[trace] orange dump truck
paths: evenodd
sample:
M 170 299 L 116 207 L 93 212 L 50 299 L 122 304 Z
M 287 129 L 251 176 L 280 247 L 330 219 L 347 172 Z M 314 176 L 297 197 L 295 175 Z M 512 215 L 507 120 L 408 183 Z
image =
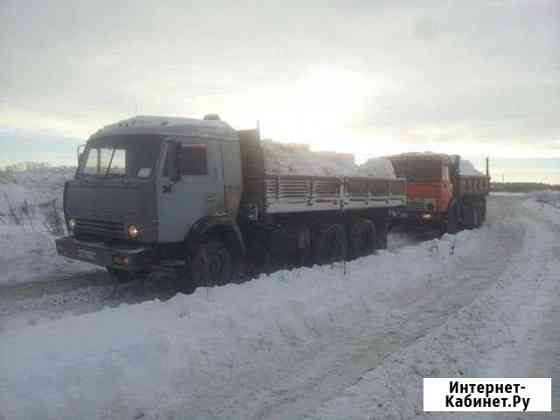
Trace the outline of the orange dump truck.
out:
M 387 157 L 393 164 L 397 176 L 407 179 L 407 206 L 400 212 L 398 221 L 408 225 L 432 226 L 440 229 L 442 233 L 455 233 L 463 228 L 476 228 L 484 222 L 486 217 L 486 199 L 489 191 L 490 179 L 488 172 L 484 174 L 476 170 L 469 161 L 462 160 L 461 156 L 431 153 L 406 153 Z

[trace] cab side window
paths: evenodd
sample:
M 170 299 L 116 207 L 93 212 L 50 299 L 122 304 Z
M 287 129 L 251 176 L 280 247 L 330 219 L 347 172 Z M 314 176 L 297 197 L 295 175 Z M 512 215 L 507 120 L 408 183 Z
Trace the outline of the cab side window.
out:
M 184 145 L 182 149 L 180 166 L 182 175 L 207 175 L 208 171 L 207 158 L 207 149 L 205 144 L 193 144 L 189 145 Z

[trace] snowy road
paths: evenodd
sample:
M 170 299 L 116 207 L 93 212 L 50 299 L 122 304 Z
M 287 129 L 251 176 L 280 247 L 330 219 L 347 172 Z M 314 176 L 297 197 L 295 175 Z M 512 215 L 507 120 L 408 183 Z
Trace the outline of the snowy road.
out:
M 554 417 L 560 408 L 560 210 L 522 197 L 499 196 L 490 198 L 488 223 L 483 228 L 380 253 L 345 265 L 279 272 L 239 285 L 197 291 L 191 296 L 178 295 L 168 300 L 138 303 L 150 297 L 166 298 L 171 289 L 159 288 L 138 293 L 137 286 L 115 287 L 97 272 L 85 286 L 52 292 L 60 283 L 46 287 L 51 292 L 39 297 L 33 292 L 12 288 L 0 298 L 0 419 L 78 418 L 153 419 L 186 418 L 262 419 L 327 418 L 422 418 L 421 379 L 427 376 L 518 376 L 552 376 Z

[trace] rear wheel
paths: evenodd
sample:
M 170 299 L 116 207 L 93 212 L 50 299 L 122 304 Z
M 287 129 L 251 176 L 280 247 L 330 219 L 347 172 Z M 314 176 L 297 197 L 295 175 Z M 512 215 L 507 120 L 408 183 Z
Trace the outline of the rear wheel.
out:
M 187 264 L 188 278 L 183 280 L 192 282 L 191 286 L 196 287 L 200 286 L 207 287 L 226 284 L 231 281 L 233 272 L 233 263 L 231 254 L 221 241 L 212 239 L 208 239 L 200 242 L 192 248 Z
M 486 200 L 484 200 L 481 202 L 480 211 L 480 225 L 484 224 L 484 223 L 486 220 Z
M 456 206 L 452 205 L 454 206 L 451 206 L 448 212 L 447 221 L 447 233 L 452 234 L 456 234 L 459 230 L 459 225 L 457 211 Z
M 475 206 L 473 209 L 473 228 L 475 229 L 481 226 L 481 217 L 480 210 L 478 206 Z
M 329 264 L 338 261 L 345 260 L 347 252 L 347 236 L 345 230 L 341 224 L 333 224 L 321 228 L 314 235 L 312 246 L 312 252 L 313 262 L 316 264 Z
M 376 243 L 376 236 L 375 225 L 370 220 L 364 219 L 358 221 L 352 225 L 349 231 L 349 257 L 353 259 L 368 255 L 374 252 Z

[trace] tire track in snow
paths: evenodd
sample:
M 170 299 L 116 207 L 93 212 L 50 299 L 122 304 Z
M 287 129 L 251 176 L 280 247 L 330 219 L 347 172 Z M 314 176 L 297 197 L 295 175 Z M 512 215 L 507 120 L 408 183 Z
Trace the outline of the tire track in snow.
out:
M 498 224 L 498 236 L 487 237 L 485 243 L 480 245 L 480 252 L 459 260 L 446 271 L 438 274 L 432 281 L 434 289 L 410 302 L 406 313 L 384 325 L 385 331 L 370 330 L 365 336 L 357 337 L 357 342 L 350 342 L 345 350 L 336 354 L 326 346 L 325 351 L 328 356 L 324 359 L 316 354 L 296 367 L 290 380 L 298 385 L 269 406 L 264 407 L 252 418 L 275 419 L 299 418 L 319 405 L 323 400 L 331 398 L 352 384 L 358 382 L 364 374 L 382 364 L 392 353 L 411 345 L 445 323 L 453 315 L 470 304 L 494 285 L 496 281 L 520 251 L 526 231 L 521 228 L 512 233 L 503 221 L 514 216 L 513 207 L 499 205 L 493 200 L 490 207 L 491 215 L 490 224 Z M 309 365 L 314 365 L 317 375 L 304 381 L 299 372 L 310 373 Z M 490 253 L 487 249 L 497 249 L 497 254 Z M 505 243 L 511 244 L 507 247 L 500 245 Z
M 439 243 L 447 253 L 446 241 L 434 241 L 433 262 L 429 256 L 429 243 L 419 248 L 387 256 L 371 257 L 349 264 L 349 275 L 339 280 L 333 279 L 333 271 L 326 268 L 297 270 L 284 281 L 282 273 L 250 284 L 216 289 L 217 302 L 240 299 L 240 295 L 250 291 L 258 312 L 258 299 L 268 291 L 275 291 L 274 299 L 261 307 L 271 315 L 256 323 L 246 317 L 251 314 L 233 304 L 226 307 L 235 314 L 222 313 L 212 300 L 200 302 L 200 296 L 174 299 L 170 304 L 151 303 L 90 316 L 90 320 L 117 319 L 124 323 L 134 314 L 151 316 L 164 311 L 170 315 L 164 319 L 177 327 L 177 320 L 188 314 L 193 303 L 203 304 L 204 310 L 193 313 L 196 318 L 180 321 L 198 342 L 192 342 L 177 329 L 168 330 L 160 323 L 149 323 L 156 336 L 142 332 L 142 322 L 131 324 L 141 332 L 138 342 L 140 353 L 133 353 L 135 363 L 147 363 L 153 370 L 170 376 L 154 378 L 160 386 L 157 399 L 146 395 L 149 407 L 143 407 L 145 418 L 164 418 L 168 415 L 221 418 L 298 417 L 336 395 L 358 380 L 369 370 L 385 363 L 389 355 L 412 346 L 451 317 L 495 282 L 505 264 L 520 255 L 516 247 L 523 243 L 526 232 L 521 226 L 510 229 L 500 220 L 508 217 L 508 208 L 498 208 L 492 228 L 461 234 L 468 246 L 463 250 L 460 241 L 454 257 L 437 256 Z M 116 353 L 104 353 L 107 349 L 96 340 L 91 345 L 100 351 L 90 361 L 92 368 L 96 368 L 100 379 L 108 379 L 103 369 L 118 361 L 119 368 L 129 367 L 122 359 L 112 360 L 115 354 L 129 355 L 127 348 L 114 344 Z M 427 275 L 425 269 L 415 276 L 413 264 L 394 265 L 408 255 L 416 255 L 419 261 L 437 270 Z M 364 268 L 375 267 L 376 261 L 382 265 L 381 272 L 390 279 L 380 279 L 379 285 L 364 279 Z M 299 274 L 311 277 L 304 280 L 304 299 L 282 287 L 270 287 L 269 280 L 277 284 L 288 282 L 290 288 L 297 287 Z M 81 353 L 70 351 L 68 363 L 80 372 L 88 367 L 79 358 Z M 150 351 L 171 350 L 163 366 L 154 363 Z M 471 267 L 470 276 L 460 276 L 471 261 L 491 268 L 489 274 Z M 11 380 L 14 386 L 27 387 L 26 383 L 15 375 Z M 24 342 L 35 329 L 30 329 L 27 334 L 18 334 L 17 343 Z M 85 325 L 88 317 L 69 319 L 75 325 Z M 319 305 L 319 313 L 311 310 L 305 315 L 305 306 Z M 126 331 L 123 337 L 115 336 L 118 342 L 128 343 L 130 339 Z M 352 279 L 355 268 L 357 287 L 344 284 Z M 127 412 L 125 408 L 110 405 L 103 408 Z M 413 280 L 408 287 L 403 275 L 412 274 Z M 332 285 L 325 289 L 318 280 L 324 278 Z M 134 401 L 125 391 L 122 404 Z M 130 393 L 143 388 L 133 381 Z M 322 323 L 316 332 L 313 325 L 315 321 Z M 168 371 L 164 368 L 172 361 L 174 368 Z M 399 274 L 393 279 L 389 270 L 394 270 Z M 96 338 L 108 338 L 103 334 L 94 333 Z M 204 334 L 197 330 L 195 325 L 204 327 Z M 493 262 L 492 246 L 498 259 Z M 53 322 L 55 329 L 64 325 Z M 324 303 L 323 296 L 333 299 Z M 111 377 L 111 381 L 127 379 Z M 183 391 L 176 395 L 177 386 Z M 35 370 L 42 367 L 35 362 Z M 346 295 L 335 298 L 337 293 Z M 254 356 L 247 349 L 254 349 Z M 173 391 L 166 391 L 170 384 Z
M 183 401 L 162 401 L 146 418 L 163 418 L 170 413 L 186 413 L 193 418 L 270 418 L 299 418 L 321 404 L 323 400 L 331 398 L 359 379 L 366 372 L 381 364 L 392 354 L 416 342 L 431 331 L 446 322 L 448 318 L 470 303 L 492 286 L 502 272 L 521 249 L 525 232 L 522 227 L 511 230 L 509 225 L 504 225 L 504 220 L 513 215 L 513 211 L 494 205 L 496 222 L 492 229 L 485 228 L 475 232 L 465 232 L 462 237 L 474 235 L 481 240 L 474 252 L 468 246 L 466 250 L 457 248 L 455 257 L 443 258 L 441 269 L 428 279 L 416 278 L 410 287 L 390 291 L 394 294 L 387 304 L 383 296 L 378 302 L 387 308 L 386 312 L 375 311 L 368 316 L 367 307 L 371 302 L 362 304 L 358 295 L 347 312 L 344 307 L 329 307 L 330 314 L 339 325 L 354 322 L 348 334 L 334 330 L 332 335 L 313 336 L 312 342 L 283 356 L 282 352 L 272 353 L 268 356 L 258 355 L 249 370 L 236 369 L 234 378 L 223 382 L 213 380 L 198 383 L 201 391 Z M 364 311 L 365 318 L 342 321 L 337 319 L 350 312 L 354 317 Z M 472 276 L 464 276 L 465 266 L 472 268 Z M 374 266 L 376 258 L 368 259 L 368 265 Z M 472 267 L 474 263 L 479 264 L 484 270 Z
M 519 213 L 524 214 L 519 218 L 528 229 L 522 252 L 491 288 L 478 299 L 451 316 L 447 322 L 424 337 L 393 355 L 354 384 L 333 398 L 327 399 L 311 417 L 324 419 L 347 418 L 430 418 L 431 414 L 421 412 L 421 378 L 427 376 L 454 377 L 461 376 L 552 376 L 557 378 L 560 342 L 557 335 L 549 335 L 558 329 L 557 322 L 547 325 L 546 313 L 557 313 L 560 289 L 555 275 L 560 267 L 558 245 L 554 246 L 554 241 L 558 239 L 558 224 L 535 222 L 535 215 L 518 208 Z M 527 418 L 527 414 L 522 415 L 501 413 L 497 415 L 465 415 L 471 418 Z M 547 345 L 543 352 L 541 344 L 534 343 L 530 340 L 536 331 Z M 438 417 L 454 419 L 461 415 L 441 413 Z M 532 361 L 528 355 L 532 349 L 538 349 Z M 538 370 L 532 369 L 537 359 Z
M 146 279 L 140 279 L 124 284 L 117 283 L 107 273 L 104 269 L 95 269 L 84 273 L 61 276 L 50 276 L 46 279 L 21 284 L 9 285 L 0 285 L 0 331 L 34 325 L 41 322 L 59 319 L 70 313 L 79 314 L 95 312 L 107 307 L 116 307 L 123 303 L 132 304 L 155 299 L 166 300 L 180 292 L 179 283 L 174 279 L 162 274 L 153 274 Z M 433 232 L 423 233 L 416 232 L 410 235 L 399 231 L 389 237 L 389 249 L 393 251 L 406 246 L 411 246 L 436 237 Z

